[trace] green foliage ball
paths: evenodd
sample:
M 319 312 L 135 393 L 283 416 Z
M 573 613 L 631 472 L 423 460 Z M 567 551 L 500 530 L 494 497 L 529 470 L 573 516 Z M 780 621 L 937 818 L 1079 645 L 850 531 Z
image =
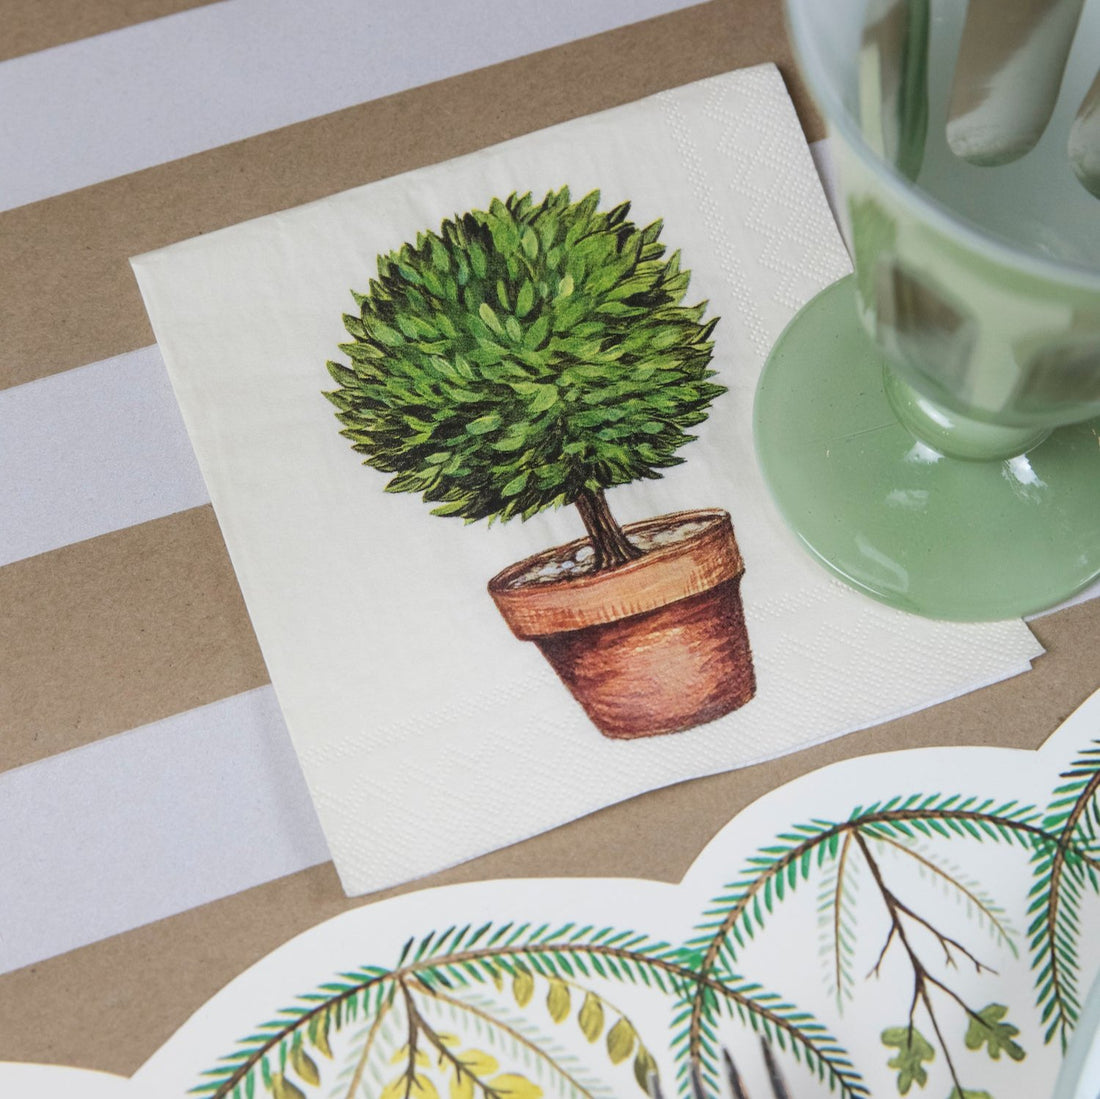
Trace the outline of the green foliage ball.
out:
M 339 389 L 325 394 L 337 408 L 343 432 L 370 467 L 393 474 L 386 491 L 417 492 L 442 515 L 505 520 L 573 502 L 583 493 L 660 475 L 657 471 L 683 461 L 677 454 L 723 387 L 710 383 L 711 332 L 718 319 L 701 320 L 707 304 L 681 305 L 690 280 L 676 253 L 666 260 L 660 221 L 640 229 L 628 219 L 629 202 L 600 212 L 598 190 L 573 204 L 566 187 L 533 204 L 530 194 L 493 200 L 487 211 L 473 210 L 377 259 L 378 273 L 365 295 L 352 292 L 360 311 L 343 319 L 353 342 L 339 345 L 351 364 L 327 363 Z

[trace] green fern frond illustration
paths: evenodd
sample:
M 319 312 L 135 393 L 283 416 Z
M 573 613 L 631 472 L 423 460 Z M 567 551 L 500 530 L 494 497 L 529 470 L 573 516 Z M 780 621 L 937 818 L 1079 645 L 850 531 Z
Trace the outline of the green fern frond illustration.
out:
M 1085 890 L 1096 892 L 1099 887 L 1093 823 L 1100 786 L 1100 747 L 1095 743 L 1082 751 L 1062 777 L 1065 781 L 1056 788 L 1042 826 L 1055 840 L 1037 849 L 1032 859 L 1033 886 L 1029 895 L 1029 943 L 1036 972 L 1036 990 L 1047 1043 L 1057 1037 L 1064 1050 L 1080 1013 L 1077 973 L 1080 908 Z
M 713 900 L 687 947 L 700 953 L 702 962 L 708 970 L 717 962 L 735 967 L 738 951 L 761 929 L 774 904 L 808 878 L 812 870 L 838 858 L 846 839 L 857 831 L 866 837 L 888 841 L 912 841 L 918 838 L 933 839 L 967 838 L 1019 844 L 1030 848 L 1050 837 L 1039 826 L 1043 814 L 1032 807 L 956 795 L 944 796 L 936 794 L 892 798 L 885 802 L 855 807 L 847 822 L 839 823 L 816 820 L 796 826 L 748 860 L 742 876 Z
M 937 838 L 956 838 L 985 839 L 1028 846 L 1044 836 L 1040 828 L 1041 814 L 1036 808 L 1012 801 L 1002 802 L 970 796 L 934 794 L 892 798 L 888 801 L 854 809 L 849 820 L 860 825 L 864 834 L 870 837 Z
M 254 1033 L 241 1040 L 236 1051 L 223 1059 L 217 1067 L 203 1074 L 207 1079 L 190 1090 L 196 1095 L 216 1097 L 231 1096 L 235 1099 L 252 1099 L 259 1078 L 275 1099 L 295 1099 L 296 1086 L 286 1077 L 292 1049 L 306 1043 L 323 1055 L 330 1055 L 330 1036 L 361 1017 L 378 1019 L 392 990 L 389 986 L 388 971 L 374 967 L 364 967 L 325 984 L 316 991 L 301 997 L 298 1003 L 280 1011 L 274 1019 L 261 1025 Z
M 811 1015 L 755 982 L 734 978 L 722 982 L 709 980 L 702 983 L 697 996 L 704 1006 L 697 1030 L 692 1031 L 692 1003 L 685 1003 L 674 1017 L 673 1047 L 678 1065 L 678 1084 L 682 1095 L 691 1095 L 691 1073 L 697 1070 L 709 1094 L 720 1094 L 720 1044 L 717 1024 L 721 1016 L 733 1018 L 762 1036 L 774 1046 L 801 1062 L 820 1080 L 846 1099 L 864 1099 L 870 1094 L 845 1050 L 826 1028 Z
M 708 972 L 719 959 L 731 969 L 736 965 L 737 953 L 762 927 L 775 902 L 782 900 L 810 875 L 811 870 L 836 857 L 841 847 L 847 826 L 824 821 L 813 821 L 795 827 L 748 859 L 743 873 L 712 900 L 686 949 L 696 954 L 699 964 Z

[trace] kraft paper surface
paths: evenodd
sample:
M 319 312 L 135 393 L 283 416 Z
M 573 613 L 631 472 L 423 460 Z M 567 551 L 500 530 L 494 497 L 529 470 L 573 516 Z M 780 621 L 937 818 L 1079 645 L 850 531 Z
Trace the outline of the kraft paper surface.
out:
M 0 286 L 5 331 L 0 350 L 0 387 L 12 386 L 145 346 L 153 339 L 126 259 L 131 255 L 319 197 L 720 72 L 771 60 L 778 64 L 810 141 L 824 134 L 793 67 L 778 0 L 718 0 L 697 7 L 393 96 L 2 214 Z M 0 604 L 0 638 L 26 637 L 37 658 L 30 661 L 13 641 L 0 678 L 0 713 L 4 722 L 3 768 L 18 766 L 173 712 L 250 689 L 267 678 L 209 506 L 164 521 L 155 531 L 105 536 L 52 553 L 13 572 Z M 381 897 L 435 884 L 503 877 L 620 875 L 675 882 L 730 815 L 768 790 L 834 760 L 901 748 L 958 744 L 1036 747 L 1100 684 L 1100 600 L 1039 619 L 1032 628 L 1047 651 L 1027 675 L 772 763 L 652 792 Z M 0 1058 L 75 1065 L 129 1075 L 219 988 L 281 943 L 331 916 L 378 897 L 349 901 L 328 863 L 0 977 Z M 2 7 L 20 34 L 3 42 L 12 54 L 68 42 L 73 25 L 66 13 L 89 4 L 7 2 Z M 108 0 L 93 6 L 102 21 L 77 32 L 96 32 L 188 4 L 139 5 Z M 155 645 L 146 651 L 142 640 L 153 625 Z

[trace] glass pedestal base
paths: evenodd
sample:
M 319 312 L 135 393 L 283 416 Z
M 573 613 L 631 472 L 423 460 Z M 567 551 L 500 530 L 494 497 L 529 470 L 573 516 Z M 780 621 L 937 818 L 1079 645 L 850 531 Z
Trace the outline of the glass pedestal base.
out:
M 781 513 L 813 555 L 844 582 L 887 604 L 928 617 L 966 621 L 1005 619 L 1042 610 L 1061 602 L 1100 577 L 1100 419 L 1060 428 L 1026 454 L 1002 460 L 978 461 L 946 457 L 918 440 L 899 422 L 884 388 L 883 356 L 859 324 L 851 276 L 825 289 L 796 316 L 774 347 L 758 386 L 754 411 L 755 444 L 763 473 Z

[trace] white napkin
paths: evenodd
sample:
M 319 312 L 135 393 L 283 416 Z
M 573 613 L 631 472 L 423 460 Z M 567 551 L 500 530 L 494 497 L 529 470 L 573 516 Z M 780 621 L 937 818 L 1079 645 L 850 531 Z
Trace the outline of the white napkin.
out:
M 753 391 L 768 349 L 799 306 L 850 268 L 790 102 L 775 68 L 763 66 L 711 79 L 139 257 L 133 264 L 342 884 L 351 895 L 390 886 L 498 848 L 649 789 L 767 759 L 929 705 L 1023 670 L 1041 650 L 1022 622 L 959 626 L 906 616 L 851 592 L 810 561 L 774 511 L 755 463 L 751 425 Z M 584 534 L 573 507 L 493 526 L 434 516 L 414 494 L 383 492 L 387 476 L 359 465 L 321 392 L 335 388 L 324 366 L 347 338 L 340 315 L 354 308 L 349 290 L 366 292 L 377 258 L 455 215 L 517 192 L 540 197 L 567 184 L 575 200 L 598 188 L 604 210 L 629 198 L 635 225 L 665 220 L 661 239 L 692 273 L 686 303 L 709 300 L 708 316 L 719 316 L 712 366 L 727 389 L 665 477 L 609 490 L 608 500 L 621 523 L 695 507 L 729 510 L 747 567 L 741 589 L 757 675 L 757 697 L 726 717 L 678 734 L 621 742 L 602 737 L 531 643 L 514 638 L 485 591 L 488 579 L 512 562 Z

